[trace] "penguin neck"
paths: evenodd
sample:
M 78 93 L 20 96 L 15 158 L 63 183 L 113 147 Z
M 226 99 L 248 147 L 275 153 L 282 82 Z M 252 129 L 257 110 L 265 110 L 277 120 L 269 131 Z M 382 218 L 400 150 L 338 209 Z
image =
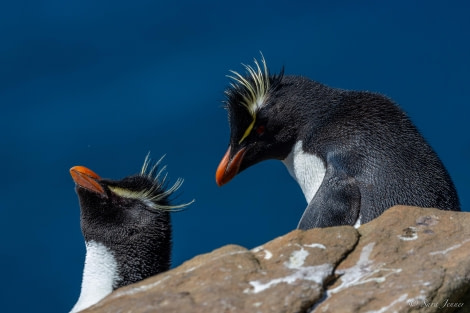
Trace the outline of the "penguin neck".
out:
M 314 154 L 304 151 L 302 145 L 302 139 L 296 142 L 288 156 L 282 161 L 287 168 L 290 174 L 298 183 L 308 203 L 312 200 L 319 188 L 322 182 L 326 172 L 326 168 L 324 163 L 321 158 Z
M 120 279 L 118 271 L 118 265 L 115 256 L 111 250 L 101 243 L 94 241 L 88 241 L 86 244 L 86 255 L 84 268 L 80 295 L 77 302 L 70 312 L 71 313 L 80 311 L 96 303 L 112 292 Z

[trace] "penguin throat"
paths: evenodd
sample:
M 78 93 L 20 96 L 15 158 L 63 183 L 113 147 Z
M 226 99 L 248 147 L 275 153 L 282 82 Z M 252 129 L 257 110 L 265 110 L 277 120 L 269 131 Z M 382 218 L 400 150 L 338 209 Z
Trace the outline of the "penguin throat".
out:
M 81 290 L 79 298 L 77 302 L 70 312 L 71 313 L 77 312 L 85 309 L 96 303 L 112 292 L 114 288 L 120 280 L 118 273 L 118 266 L 115 258 L 113 252 L 101 243 L 93 241 L 88 241 L 86 244 L 86 255 Z
M 308 204 L 311 201 L 320 187 L 326 172 L 326 168 L 322 160 L 317 155 L 305 152 L 302 148 L 302 141 L 298 141 L 293 148 L 287 157 L 282 161 L 287 168 L 290 174 L 297 182 L 301 188 Z

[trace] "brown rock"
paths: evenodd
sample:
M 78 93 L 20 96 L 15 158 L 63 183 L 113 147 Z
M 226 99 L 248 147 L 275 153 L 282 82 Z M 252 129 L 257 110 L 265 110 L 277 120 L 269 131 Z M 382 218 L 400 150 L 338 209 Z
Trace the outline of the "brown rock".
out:
M 321 304 L 316 306 L 316 312 L 452 312 L 451 305 L 470 310 L 470 299 L 464 299 L 465 295 L 470 293 L 470 214 L 461 212 L 449 212 L 433 209 L 399 206 L 388 210 L 377 219 L 358 228 L 361 238 L 354 250 L 336 269 L 335 273 L 342 276 L 332 285 L 328 287 L 327 297 Z
M 306 310 L 322 297 L 324 282 L 332 276 L 334 267 L 351 251 L 358 239 L 358 233 L 352 227 L 336 227 L 322 230 L 318 229 L 305 232 L 297 230 L 250 251 L 242 247 L 231 245 L 216 250 L 211 253 L 198 256 L 175 269 L 148 279 L 136 284 L 119 289 L 99 303 L 85 312 L 212 312 L 297 312 Z
M 132 312 L 136 313 L 151 312 L 371 312 L 470 312 L 470 214 L 411 207 L 398 206 L 388 210 L 377 219 L 356 229 L 346 226 L 303 231 L 297 230 L 251 250 L 232 245 L 226 246 L 209 253 L 195 257 L 177 268 L 129 286 L 119 289 L 85 312 Z

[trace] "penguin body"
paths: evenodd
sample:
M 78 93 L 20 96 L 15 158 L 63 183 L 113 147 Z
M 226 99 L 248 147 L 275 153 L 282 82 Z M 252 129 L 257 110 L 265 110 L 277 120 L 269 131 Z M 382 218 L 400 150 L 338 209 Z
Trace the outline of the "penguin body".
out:
M 300 186 L 308 203 L 298 226 L 302 229 L 342 225 L 359 225 L 375 218 L 388 208 L 397 204 L 426 207 L 433 207 L 445 210 L 461 210 L 455 188 L 448 173 L 438 157 L 403 111 L 389 99 L 376 93 L 335 89 L 303 77 L 297 76 L 270 75 L 263 58 L 262 66 L 255 60 L 255 67 L 247 66 L 247 77 L 232 71 L 234 82 L 226 91 L 229 120 L 231 132 L 229 147 L 216 172 L 216 182 L 222 186 L 246 168 L 267 159 L 278 159 L 283 161 L 290 173 Z
M 103 179 L 91 170 L 81 166 L 72 167 L 70 172 L 76 185 L 76 190 L 80 204 L 80 215 L 81 227 L 86 247 L 86 255 L 80 297 L 71 312 L 78 312 L 96 303 L 117 288 L 139 281 L 169 269 L 171 260 L 171 228 L 170 211 L 182 208 L 189 204 L 171 205 L 169 198 L 173 192 L 179 188 L 183 181 L 179 179 L 172 187 L 166 189 L 165 179 L 160 180 L 161 171 L 156 175 L 157 164 L 148 171 L 150 159 L 146 158 L 141 173 L 118 180 Z

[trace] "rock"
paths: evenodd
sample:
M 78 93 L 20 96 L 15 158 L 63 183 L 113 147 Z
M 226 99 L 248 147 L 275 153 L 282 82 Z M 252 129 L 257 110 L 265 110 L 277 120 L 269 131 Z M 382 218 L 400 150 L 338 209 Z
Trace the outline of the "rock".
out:
M 198 256 L 171 270 L 135 284 L 120 288 L 84 313 L 146 312 L 311 312 L 470 312 L 470 214 L 412 207 L 398 206 L 388 210 L 377 219 L 356 229 L 348 226 L 319 229 L 304 231 L 296 230 L 252 250 L 233 245 L 225 246 L 210 253 Z
M 390 209 L 377 219 L 359 228 L 360 240 L 352 253 L 334 270 L 341 277 L 328 287 L 326 300 L 316 306 L 315 312 L 441 312 L 452 312 L 451 305 L 470 311 L 470 229 L 470 214 L 401 206 Z

